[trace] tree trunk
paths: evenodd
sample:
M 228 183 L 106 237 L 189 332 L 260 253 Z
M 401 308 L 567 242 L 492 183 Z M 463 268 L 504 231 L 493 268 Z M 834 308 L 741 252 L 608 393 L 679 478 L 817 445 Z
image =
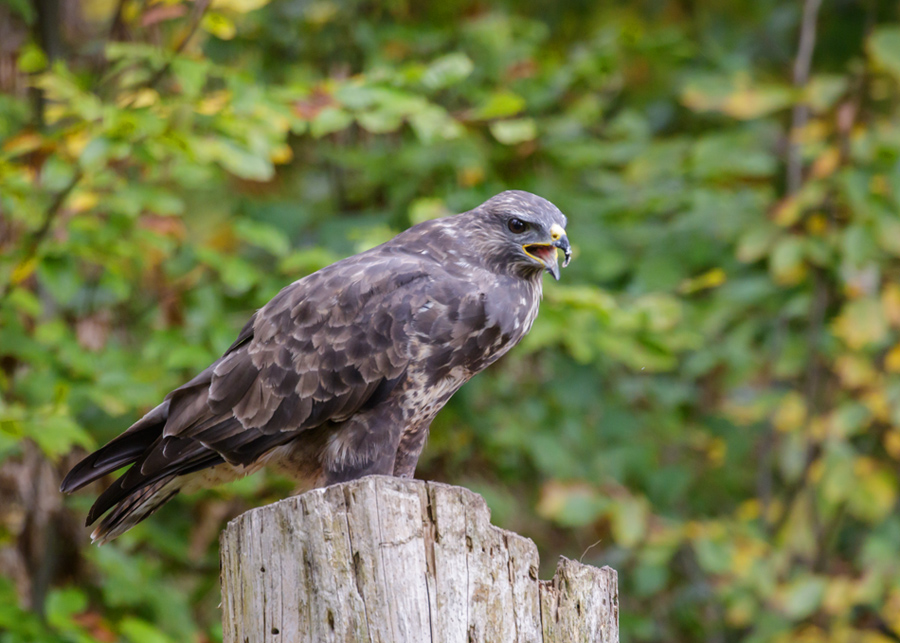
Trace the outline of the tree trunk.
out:
M 491 525 L 488 508 L 481 497 L 460 487 L 380 476 L 374 476 L 313 491 L 243 514 L 230 523 L 221 538 L 223 630 L 225 643 L 356 641 L 393 643 L 418 642 L 577 642 L 618 643 L 617 573 L 609 567 L 598 569 L 562 557 L 552 581 L 538 581 L 538 550 L 531 540 Z

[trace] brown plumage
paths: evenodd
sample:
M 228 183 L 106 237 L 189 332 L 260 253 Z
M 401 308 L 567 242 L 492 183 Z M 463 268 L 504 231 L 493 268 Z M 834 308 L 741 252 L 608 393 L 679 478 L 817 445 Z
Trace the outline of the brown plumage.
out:
M 530 330 L 541 298 L 541 274 L 546 270 L 558 279 L 557 247 L 570 256 L 565 217 L 553 204 L 528 192 L 506 191 L 465 214 L 419 223 L 383 245 L 328 266 L 289 285 L 252 316 L 226 354 L 190 381 L 167 395 L 164 401 L 119 436 L 75 466 L 62 482 L 61 490 L 69 493 L 125 465 L 133 465 L 101 494 L 86 517 L 88 526 L 111 509 L 92 534 L 93 540 L 106 543 L 142 520 L 176 494 L 234 479 L 270 465 L 292 476 L 306 489 L 372 474 L 412 476 L 432 419 L 455 391 L 467 380 L 503 355 Z

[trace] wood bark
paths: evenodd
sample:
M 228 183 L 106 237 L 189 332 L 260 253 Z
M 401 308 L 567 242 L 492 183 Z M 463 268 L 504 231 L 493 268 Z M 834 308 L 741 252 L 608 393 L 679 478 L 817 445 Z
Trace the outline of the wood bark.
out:
M 221 538 L 221 570 L 224 643 L 342 642 L 427 643 L 460 642 L 575 642 L 618 643 L 618 599 L 616 571 L 608 567 L 600 569 L 562 558 L 552 581 L 538 581 L 538 550 L 531 540 L 491 525 L 489 511 L 482 497 L 461 487 L 381 476 L 370 477 L 313 491 L 244 513 L 230 523 Z

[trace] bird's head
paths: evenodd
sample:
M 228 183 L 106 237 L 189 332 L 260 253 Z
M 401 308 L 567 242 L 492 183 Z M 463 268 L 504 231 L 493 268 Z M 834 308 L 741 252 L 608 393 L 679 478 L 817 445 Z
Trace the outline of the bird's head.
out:
M 567 219 L 557 207 L 545 199 L 525 191 L 509 190 L 494 196 L 473 211 L 479 218 L 478 235 L 474 242 L 482 246 L 483 253 L 499 268 L 526 277 L 535 276 L 546 270 L 558 281 L 560 277 L 560 266 L 557 256 L 557 248 L 564 252 L 562 267 L 567 266 L 571 258 L 571 248 L 565 230 Z

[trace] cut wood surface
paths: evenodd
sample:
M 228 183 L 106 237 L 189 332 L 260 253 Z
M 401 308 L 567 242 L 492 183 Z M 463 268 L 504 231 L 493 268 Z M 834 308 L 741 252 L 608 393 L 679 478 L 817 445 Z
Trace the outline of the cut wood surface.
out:
M 481 496 L 458 486 L 372 475 L 359 480 L 312 491 L 243 514 L 230 523 L 221 538 L 223 631 L 225 643 L 344 642 L 400 643 L 411 642 L 618 642 L 618 601 L 616 572 L 609 567 L 595 568 L 562 557 L 552 581 L 538 581 L 538 550 L 531 540 L 491 525 L 489 511 Z

